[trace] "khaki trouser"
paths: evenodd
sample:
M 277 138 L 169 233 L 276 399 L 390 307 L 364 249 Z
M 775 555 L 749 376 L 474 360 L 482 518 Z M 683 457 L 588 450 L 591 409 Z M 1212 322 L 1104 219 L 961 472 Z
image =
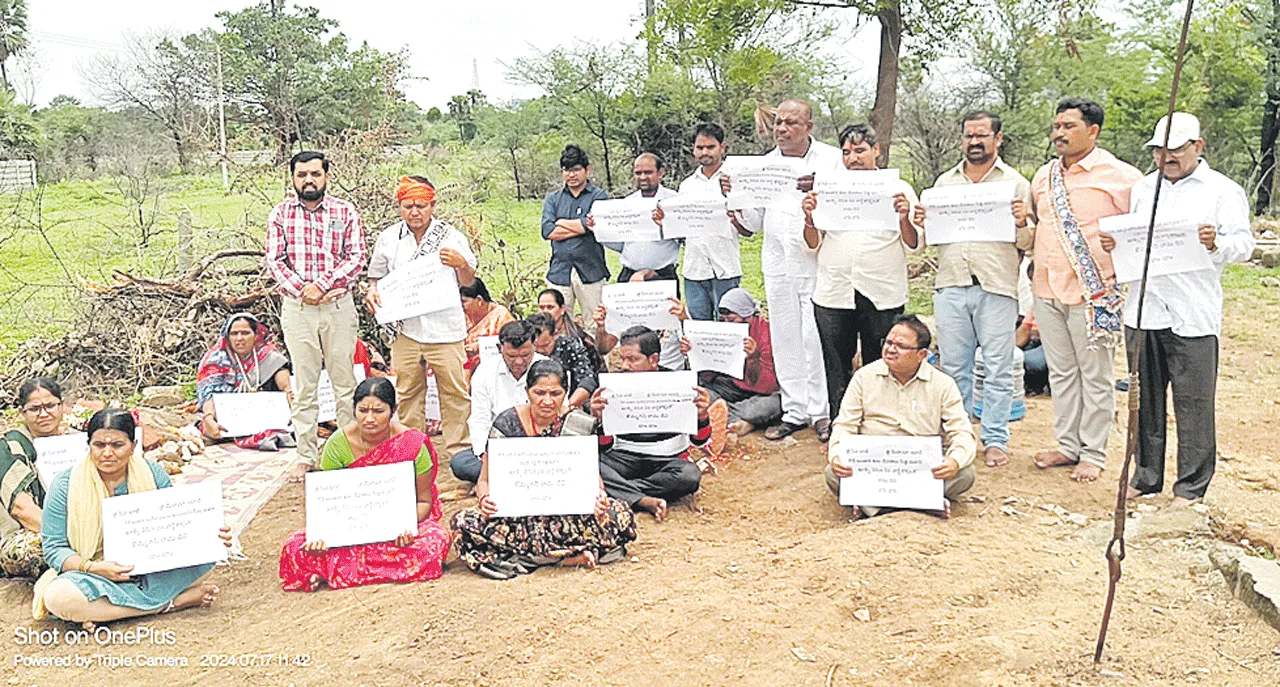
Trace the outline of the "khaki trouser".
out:
M 424 365 L 431 365 L 438 389 L 441 415 L 441 428 L 444 438 L 443 458 L 448 458 L 471 445 L 467 423 L 470 413 L 469 384 L 464 366 L 466 358 L 464 342 L 444 343 L 421 343 L 403 335 L 398 335 L 391 345 L 391 364 L 395 372 L 399 415 L 405 426 L 424 431 L 426 421 L 425 408 L 427 381 Z
M 564 296 L 566 313 L 572 319 L 573 307 L 576 299 L 579 303 L 584 331 L 594 338 L 596 334 L 595 310 L 601 304 L 602 296 L 602 289 L 607 280 L 586 284 L 582 283 L 575 269 L 572 273 L 570 286 L 563 286 L 547 282 L 548 287 L 557 290 Z
M 354 420 L 353 400 L 356 384 L 353 366 L 358 328 L 358 317 L 351 294 L 347 294 L 335 301 L 321 305 L 306 305 L 300 300 L 287 297 L 282 299 L 280 319 L 295 378 L 292 419 L 296 435 L 300 460 L 310 465 L 318 464 L 320 452 L 317 433 L 319 376 L 322 368 L 327 370 L 335 392 L 338 426 L 344 426 Z
M 1058 445 L 1058 451 L 1068 458 L 1105 468 L 1107 439 L 1111 433 L 1115 410 L 1113 368 L 1113 349 L 1100 343 L 1091 343 L 1088 336 L 1087 305 L 1065 305 L 1058 301 L 1036 297 L 1035 316 L 1045 351 L 1055 413 L 1054 432 Z

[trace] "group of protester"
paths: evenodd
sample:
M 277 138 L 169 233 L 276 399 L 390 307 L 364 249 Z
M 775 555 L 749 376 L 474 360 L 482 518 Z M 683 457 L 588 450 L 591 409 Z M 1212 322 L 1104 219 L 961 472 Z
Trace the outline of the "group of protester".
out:
M 272 449 L 296 445 L 300 462 L 295 474 L 411 461 L 416 475 L 418 528 L 386 543 L 332 549 L 298 531 L 283 544 L 279 572 L 286 591 L 439 578 L 451 544 L 467 567 L 490 578 L 507 579 L 545 565 L 592 566 L 620 559 L 636 536 L 636 511 L 663 520 L 671 503 L 698 491 L 702 472 L 690 458 L 691 445 L 719 452 L 729 438 L 763 428 L 765 439 L 779 440 L 810 426 L 828 447 L 827 485 L 858 478 L 840 448 L 853 435 L 940 436 L 944 459 L 931 472 L 943 485 L 943 517 L 954 499 L 975 484 L 978 449 L 989 469 L 1008 464 L 1015 350 L 1038 335 L 1054 400 L 1056 447 L 1033 456 L 1037 467 L 1071 466 L 1074 480 L 1092 482 L 1103 472 L 1114 415 L 1112 355 L 1123 334 L 1132 361 L 1141 346 L 1142 409 L 1138 467 L 1129 496 L 1156 493 L 1163 489 L 1167 388 L 1172 385 L 1179 446 L 1175 504 L 1202 498 L 1215 469 L 1214 401 L 1224 264 L 1249 258 L 1254 243 L 1242 188 L 1208 166 L 1197 119 L 1185 112 L 1158 123 L 1150 143 L 1157 171 L 1146 176 L 1097 146 L 1104 111 L 1094 102 L 1069 97 L 1058 105 L 1051 129 L 1057 156 L 1027 180 L 998 157 L 1003 138 L 999 116 L 980 110 L 963 118 L 960 162 L 937 179 L 934 186 L 1013 181 L 1014 241 L 940 244 L 934 300 L 939 368 L 929 362 L 934 335 L 921 319 L 908 313 L 907 253 L 929 245 L 929 210 L 904 181 L 893 187 L 894 229 L 823 226 L 813 179 L 841 170 L 876 170 L 882 158 L 875 129 L 861 123 L 842 130 L 838 149 L 813 138 L 812 108 L 804 101 L 786 100 L 776 110 L 772 156 L 800 162 L 796 199 L 728 213 L 736 234 L 602 244 L 593 235 L 592 204 L 610 196 L 590 182 L 590 161 L 582 149 L 568 145 L 560 160 L 565 185 L 545 198 L 540 233 L 552 245 L 546 287 L 527 320 L 493 302 L 466 236 L 436 215 L 436 188 L 423 176 L 401 177 L 394 192 L 402 220 L 382 230 L 368 259 L 363 306 L 376 313 L 383 306 L 378 282 L 415 260 L 438 261 L 458 282 L 458 302 L 389 326 L 391 379 L 374 372 L 366 346 L 358 340 L 357 281 L 366 262 L 364 230 L 356 207 L 327 193 L 329 162 L 320 152 L 299 152 L 289 163 L 294 194 L 273 209 L 267 224 L 266 263 L 282 294 L 280 318 L 287 358 L 264 325 L 250 314 L 231 315 L 199 367 L 198 400 L 204 434 L 219 438 L 214 394 L 271 390 L 286 392 L 295 430 L 236 439 L 243 446 Z M 134 418 L 122 411 L 101 411 L 88 422 L 89 460 L 57 477 L 46 492 L 36 477 L 34 440 L 60 431 L 63 393 L 55 381 L 41 377 L 18 391 L 24 426 L 8 434 L 0 454 L 0 568 L 8 575 L 42 576 L 36 595 L 38 609 L 70 621 L 95 622 L 213 603 L 218 588 L 202 581 L 208 566 L 130 577 L 128 567 L 102 560 L 101 499 L 170 485 L 166 473 L 134 452 Z M 619 282 L 683 279 L 683 298 L 670 303 L 677 318 L 746 323 L 744 375 L 703 372 L 693 395 L 697 431 L 606 435 L 600 420 L 611 398 L 599 382 L 606 365 L 621 373 L 685 369 L 691 343 L 680 331 L 636 327 L 609 333 L 601 291 L 611 276 L 604 248 L 620 253 Z M 496 438 L 598 436 L 600 487 L 593 514 L 502 518 L 489 489 L 488 441 Z M 1158 181 L 1162 212 L 1200 222 L 1199 239 L 1213 268 L 1151 277 L 1142 306 L 1115 279 L 1110 254 L 1117 242 L 1098 228 L 1102 217 L 1151 211 Z M 706 122 L 694 130 L 691 152 L 699 167 L 678 185 L 680 194 L 729 195 L 724 130 Z M 760 233 L 768 318 L 744 288 L 739 237 Z M 445 459 L 456 477 L 473 485 L 477 502 L 444 525 L 436 472 Z M 647 152 L 634 160 L 635 196 L 658 199 L 652 221 L 662 226 L 665 165 Z M 336 428 L 321 447 L 317 432 L 321 371 L 326 371 L 337 398 Z M 438 391 L 440 449 L 425 432 L 429 380 Z M 1033 310 L 1020 312 L 1017 283 L 1029 256 Z M 980 437 L 975 434 L 975 357 L 984 370 Z M 869 503 L 852 512 L 857 517 L 880 511 Z

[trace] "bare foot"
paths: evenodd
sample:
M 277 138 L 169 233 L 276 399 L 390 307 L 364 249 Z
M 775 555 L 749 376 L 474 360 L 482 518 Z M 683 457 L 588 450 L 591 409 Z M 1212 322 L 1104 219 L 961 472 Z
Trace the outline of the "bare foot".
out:
M 1055 449 L 1055 450 L 1044 451 L 1037 453 L 1033 460 L 1037 468 L 1044 469 L 1055 467 L 1075 465 L 1077 461 L 1070 458 Z
M 658 523 L 663 522 L 668 512 L 668 505 L 665 500 L 647 496 L 643 496 L 636 504 L 638 508 L 651 514 Z
M 96 629 L 96 624 L 91 621 L 86 621 L 82 623 L 82 629 L 86 631 L 91 632 Z
M 1002 448 L 993 446 L 985 449 L 984 454 L 986 465 L 988 467 L 1000 467 L 1009 464 L 1009 454 Z
M 209 582 L 204 582 L 191 585 L 174 599 L 171 610 L 180 610 L 197 606 L 206 608 L 212 606 L 216 601 L 221 591 L 219 587 Z
M 1090 483 L 1096 481 L 1100 476 L 1103 470 L 1101 467 L 1088 463 L 1080 462 L 1076 466 L 1071 473 L 1071 479 L 1081 483 Z
M 1176 496 L 1170 503 L 1168 507 L 1170 509 L 1180 509 L 1188 507 L 1196 501 L 1196 500 L 1180 496 Z
M 595 569 L 597 561 L 594 552 L 587 551 L 578 555 L 564 558 L 560 561 L 559 565 L 563 567 L 583 567 L 589 569 Z
M 306 473 L 313 468 L 308 464 L 299 462 L 295 464 L 289 471 L 286 476 L 286 483 L 299 483 L 303 481 Z
M 319 575 L 312 574 L 309 579 L 309 587 L 310 591 L 316 591 L 321 586 L 322 580 Z
M 1140 491 L 1131 486 L 1127 488 L 1125 499 L 1130 500 L 1138 498 L 1144 495 L 1143 492 Z
M 755 430 L 750 423 L 742 420 L 738 420 L 728 425 L 727 429 L 730 435 L 735 435 L 739 437 L 746 435 Z

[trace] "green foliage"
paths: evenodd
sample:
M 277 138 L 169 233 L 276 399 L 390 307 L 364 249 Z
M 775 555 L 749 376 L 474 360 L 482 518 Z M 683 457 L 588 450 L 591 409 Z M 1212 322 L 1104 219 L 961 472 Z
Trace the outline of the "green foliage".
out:
M 27 36 L 27 26 L 28 18 L 25 0 L 0 0 L 0 75 L 2 75 L 4 88 L 10 88 L 7 72 L 5 66 L 9 58 L 26 50 L 29 44 Z
M 12 92 L 8 90 L 0 90 L 0 156 L 7 157 L 29 158 L 34 155 L 40 143 L 40 133 L 31 108 L 17 101 Z

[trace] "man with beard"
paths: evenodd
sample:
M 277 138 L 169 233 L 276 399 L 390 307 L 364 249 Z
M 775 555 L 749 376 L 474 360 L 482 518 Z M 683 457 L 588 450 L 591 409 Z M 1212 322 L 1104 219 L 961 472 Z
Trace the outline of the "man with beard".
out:
M 1017 292 L 1020 260 L 1019 252 L 1032 248 L 1033 231 L 1029 223 L 1030 183 L 1019 173 L 1000 159 L 998 152 L 1003 140 L 1000 117 L 984 110 L 967 114 L 962 123 L 963 160 L 936 180 L 935 187 L 977 183 L 1013 181 L 1017 192 L 1011 206 L 1017 228 L 1015 242 L 976 242 L 939 245 L 934 305 L 942 370 L 956 381 L 968 414 L 973 417 L 974 361 L 977 347 L 981 347 L 985 373 L 981 427 L 985 464 L 991 468 L 1009 463 L 1009 420 L 1014 388 L 1014 354 L 1018 309 Z M 916 205 L 913 221 L 925 229 L 925 242 L 929 241 L 925 207 Z
M 830 419 L 821 345 L 812 305 L 817 273 L 816 253 L 803 240 L 804 217 L 800 204 L 789 199 L 766 208 L 735 212 L 731 217 L 736 228 L 747 233 L 764 232 L 761 259 L 773 350 L 783 353 L 775 357 L 775 367 L 782 395 L 783 420 L 765 431 L 765 438 L 780 440 L 812 424 L 823 439 L 829 434 Z M 843 169 L 841 150 L 813 138 L 812 106 L 801 100 L 788 100 L 779 104 L 774 119 L 774 135 L 777 146 L 766 156 L 794 158 L 808 174 Z M 721 191 L 727 195 L 732 189 L 731 175 L 720 176 Z
M 340 427 L 354 420 L 352 400 L 356 385 L 352 362 L 356 346 L 358 319 L 350 289 L 355 285 L 366 254 L 361 218 L 353 204 L 326 195 L 329 162 L 321 152 L 306 151 L 295 154 L 289 164 L 295 195 L 274 207 L 267 222 L 265 259 L 282 296 L 280 321 L 296 380 L 292 419 L 298 442 L 299 463 L 290 474 L 290 481 L 299 481 L 304 473 L 319 462 L 319 448 L 317 431 L 319 378 L 322 367 L 328 371 L 337 400 L 337 421 Z
M 653 270 L 661 280 L 677 280 L 676 265 L 680 251 L 680 241 L 674 238 L 654 241 L 607 242 L 603 244 L 611 250 L 619 251 L 621 268 L 618 277 L 618 283 L 630 282 L 635 273 L 645 270 Z M 664 163 L 656 154 L 645 152 L 636 157 L 633 166 L 633 180 L 637 190 L 625 198 L 630 200 L 647 199 L 661 200 L 674 196 L 676 192 L 662 184 L 665 174 Z M 593 218 L 588 217 L 588 228 L 594 227 Z
M 1138 170 L 1095 145 L 1105 119 L 1102 107 L 1093 101 L 1069 97 L 1058 104 L 1052 127 L 1052 140 L 1059 157 L 1042 166 L 1034 175 L 1031 191 L 1035 224 L 1033 290 L 1035 298 L 1034 313 L 1048 361 L 1055 413 L 1054 432 L 1058 447 L 1035 455 L 1036 467 L 1074 466 L 1070 477 L 1079 482 L 1095 482 L 1105 467 L 1105 451 L 1114 416 L 1113 350 L 1121 335 L 1123 299 L 1116 287 L 1111 257 L 1102 248 L 1098 219 L 1128 212 L 1131 188 L 1142 176 Z

